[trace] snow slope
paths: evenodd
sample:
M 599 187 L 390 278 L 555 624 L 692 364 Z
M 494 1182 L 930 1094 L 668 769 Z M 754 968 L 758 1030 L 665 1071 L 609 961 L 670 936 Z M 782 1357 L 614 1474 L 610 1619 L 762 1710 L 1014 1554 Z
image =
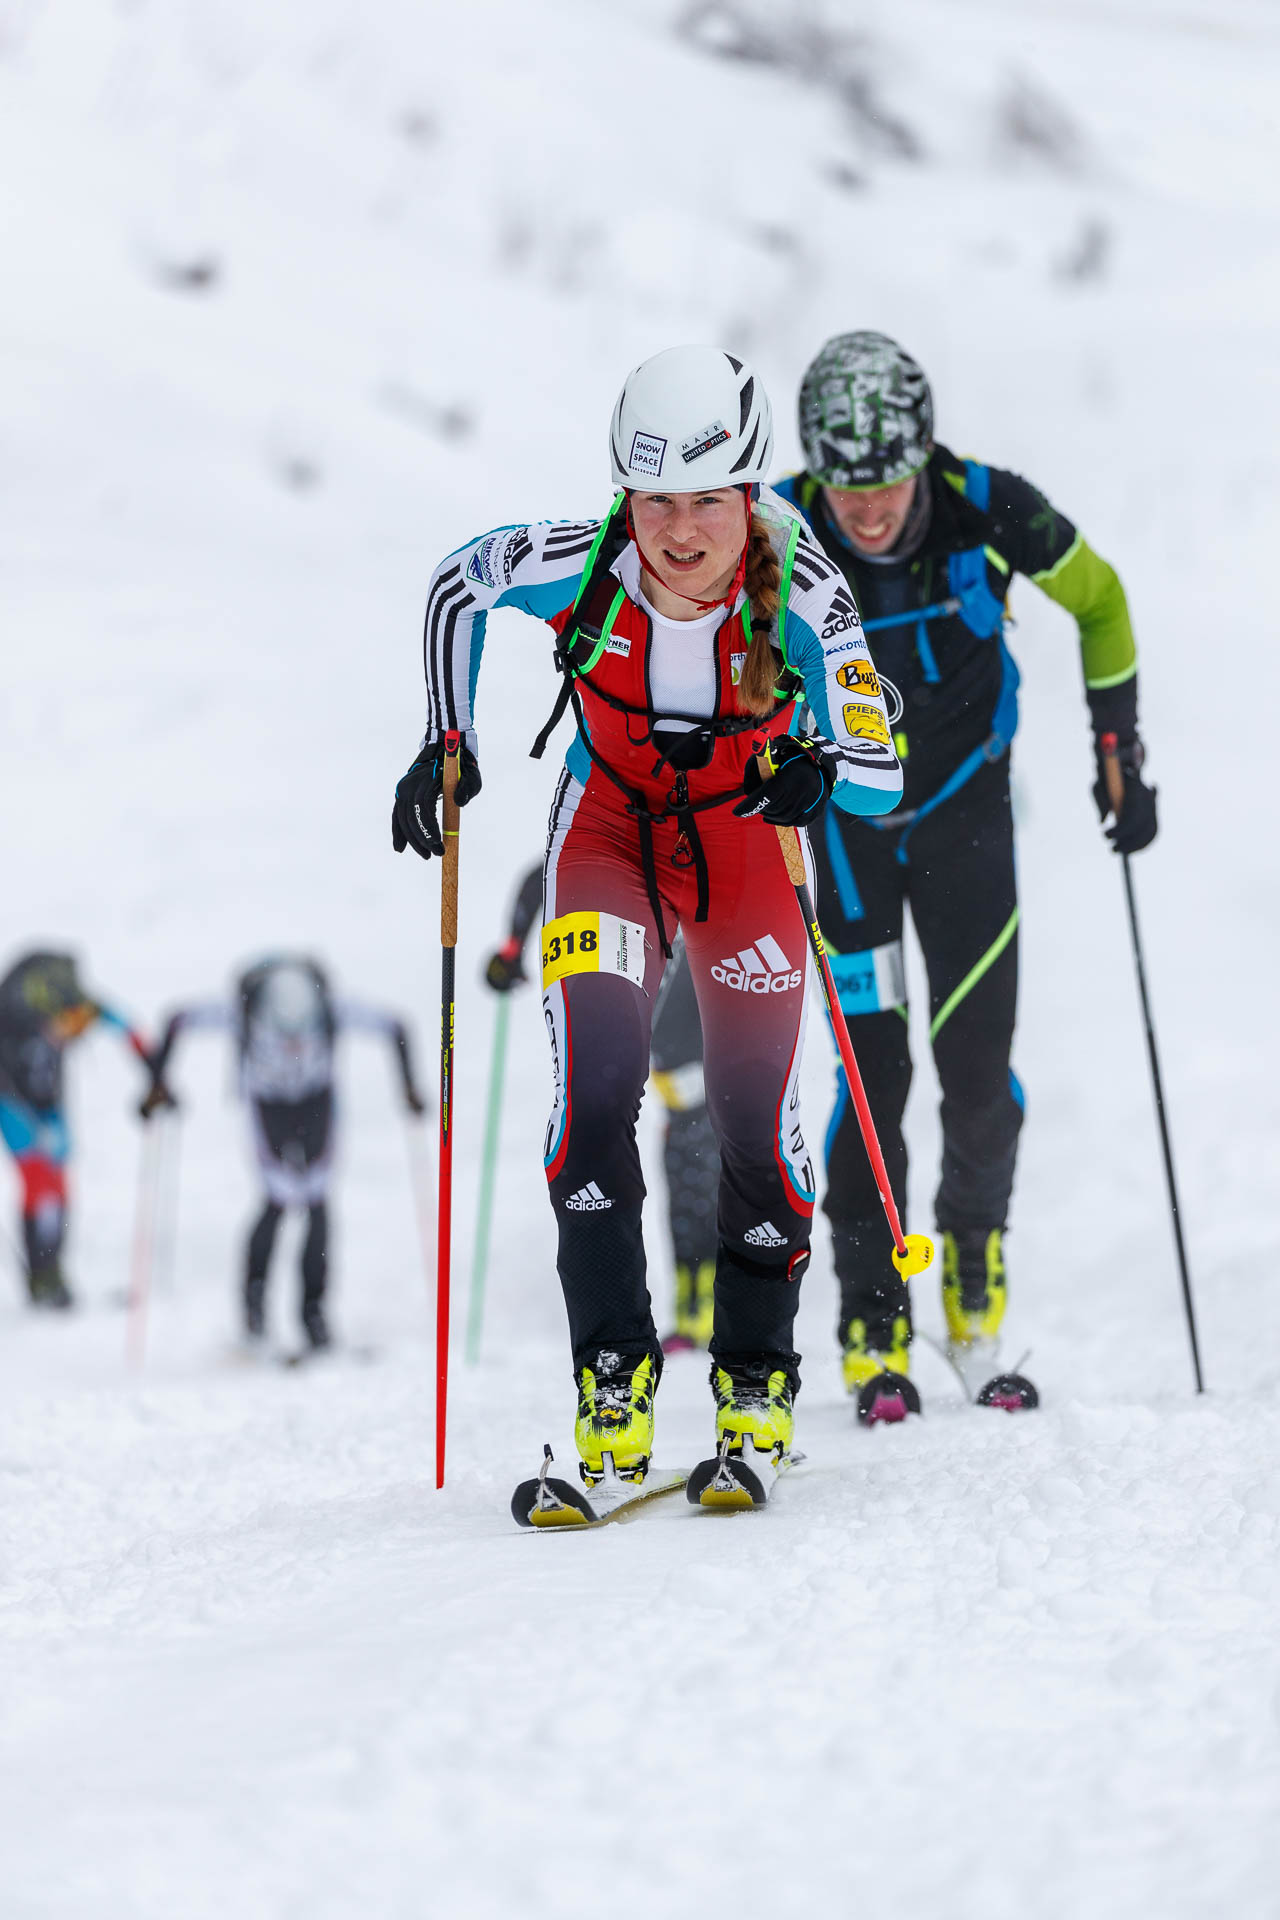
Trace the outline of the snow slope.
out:
M 675 1916 L 760 1903 L 787 1917 L 884 1898 L 918 1915 L 1274 1914 L 1280 1796 L 1280 1309 L 1275 1305 L 1278 1047 L 1268 1009 L 1275 935 L 1269 545 L 1279 489 L 1275 333 L 1280 297 L 1275 10 L 1257 0 L 866 6 L 351 5 L 0 0 L 0 593 L 7 689 L 0 721 L 2 945 L 73 941 L 101 987 L 148 1021 L 273 942 L 316 945 L 349 991 L 413 1010 L 424 1050 L 434 1042 L 433 880 L 387 849 L 388 794 L 418 738 L 420 603 L 433 560 L 484 525 L 602 504 L 607 410 L 626 367 L 672 339 L 721 339 L 753 354 L 773 391 L 791 459 L 790 394 L 816 344 L 854 323 L 899 332 L 933 372 L 948 444 L 1030 473 L 1122 568 L 1144 649 L 1143 707 L 1165 832 L 1137 868 L 1212 1389 L 1197 1405 L 1189 1382 L 1118 882 L 1092 819 L 1086 738 L 1070 624 L 1026 587 L 1015 596 L 1025 715 L 1017 750 L 1025 952 L 1017 1063 L 1030 1095 L 1011 1246 L 1011 1348 L 1032 1347 L 1046 1410 L 1025 1423 L 970 1415 L 927 1349 L 918 1364 L 930 1418 L 896 1434 L 854 1434 L 833 1365 L 826 1250 L 806 1283 L 799 1470 L 768 1515 L 720 1524 L 675 1506 L 576 1543 L 516 1535 L 505 1501 L 547 1437 L 568 1452 L 571 1393 L 538 1150 L 549 1079 L 535 1002 L 517 1009 L 483 1366 L 457 1370 L 449 1488 L 431 1493 L 428 1310 L 409 1177 L 428 1149 L 394 1114 L 387 1063 L 349 1043 L 336 1315 L 378 1358 L 290 1376 L 230 1365 L 231 1282 L 253 1193 L 218 1045 L 188 1042 L 175 1260 L 152 1305 L 145 1372 L 126 1369 L 121 1315 L 139 1151 L 128 1062 L 94 1038 L 71 1066 L 80 1157 L 73 1261 L 86 1311 L 63 1327 L 0 1308 L 5 1916 L 567 1914 L 601 1898 Z M 492 1011 L 475 976 L 516 874 L 537 849 L 553 770 L 524 758 L 553 693 L 540 629 L 495 618 L 479 700 L 486 793 L 465 819 L 458 1209 L 471 1219 Z M 710 1430 L 700 1363 L 677 1362 L 662 1385 L 660 1454 L 690 1460 Z M 935 1090 L 922 1060 L 912 1107 L 913 1214 L 928 1224 Z M 820 1134 L 832 1070 L 816 1024 L 807 1068 L 811 1135 Z M 294 1277 L 280 1265 L 274 1307 L 286 1332 Z M 670 1281 L 655 1229 L 655 1292 Z

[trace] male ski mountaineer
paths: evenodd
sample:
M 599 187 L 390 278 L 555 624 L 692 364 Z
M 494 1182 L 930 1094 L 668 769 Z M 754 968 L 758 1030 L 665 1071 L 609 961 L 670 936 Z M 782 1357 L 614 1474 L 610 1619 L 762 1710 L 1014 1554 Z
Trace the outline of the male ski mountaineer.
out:
M 328 1194 L 331 1181 L 336 1118 L 335 1041 L 340 1032 L 353 1028 L 383 1034 L 392 1045 L 407 1110 L 419 1116 L 426 1108 L 415 1082 L 407 1027 L 396 1015 L 333 996 L 325 970 L 308 955 L 276 954 L 259 961 L 239 976 L 233 998 L 178 1007 L 170 1014 L 154 1061 L 152 1086 L 140 1109 L 144 1118 L 176 1102 L 165 1079 L 179 1035 L 190 1029 L 218 1029 L 235 1034 L 238 1048 L 240 1089 L 249 1112 L 256 1166 L 263 1186 L 263 1206 L 248 1236 L 243 1281 L 244 1334 L 248 1349 L 261 1348 L 265 1335 L 265 1295 L 270 1262 L 281 1217 L 290 1206 L 307 1212 L 307 1232 L 302 1246 L 300 1316 L 308 1351 L 322 1351 L 332 1344 L 325 1303 L 328 1275 Z
M 852 658 L 842 673 L 852 711 L 884 684 L 905 779 L 902 803 L 874 820 L 829 810 L 812 837 L 818 876 L 817 905 L 846 1015 L 858 1016 L 853 1036 L 899 1206 L 905 1205 L 906 1159 L 901 1123 L 911 1076 L 901 941 L 907 900 L 928 970 L 932 1048 L 941 1086 L 942 1165 L 935 1210 L 943 1247 L 943 1297 L 951 1354 L 968 1378 L 991 1373 L 1006 1302 L 1003 1245 L 1024 1097 L 1009 1064 L 1017 995 L 1017 906 L 1008 755 L 1017 719 L 1018 671 L 1004 641 L 1005 602 L 1014 574 L 1023 574 L 1075 617 L 1097 764 L 1094 799 L 1104 820 L 1109 812 L 1100 742 L 1116 735 L 1124 784 L 1123 806 L 1107 834 L 1117 853 L 1135 853 L 1155 839 L 1156 791 L 1143 783 L 1135 649 L 1125 594 L 1116 573 L 1034 486 L 1013 473 L 956 456 L 934 440 L 932 395 L 924 370 L 894 340 L 865 330 L 835 337 L 824 346 L 803 377 L 798 410 L 806 468 L 776 487 L 804 513 L 825 553 L 844 572 L 867 636 L 873 667 Z M 889 1418 L 919 1406 L 907 1376 L 912 1325 L 908 1287 L 891 1266 L 889 1237 L 842 1084 L 828 1137 L 828 1212 L 841 1295 L 839 1328 L 846 1386 L 857 1394 L 886 1371 L 899 1376 L 897 1404 L 878 1398 Z M 822 637 L 829 656 L 840 644 L 835 622 Z

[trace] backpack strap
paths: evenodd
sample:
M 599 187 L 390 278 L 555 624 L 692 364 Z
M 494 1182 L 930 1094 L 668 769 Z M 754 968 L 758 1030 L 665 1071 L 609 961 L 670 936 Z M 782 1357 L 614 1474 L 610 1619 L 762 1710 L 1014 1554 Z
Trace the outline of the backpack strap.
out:
M 550 716 L 540 731 L 531 750 L 530 758 L 541 759 L 549 739 L 569 707 L 574 679 L 594 666 L 604 651 L 611 629 L 625 600 L 625 590 L 619 586 L 615 594 L 608 589 L 612 566 L 626 543 L 626 493 L 620 490 L 600 527 L 587 558 L 568 621 L 559 635 L 554 655 L 556 666 L 562 676 L 562 684 Z M 601 590 L 609 591 L 609 605 L 597 625 L 592 626 L 591 616 L 601 598 Z M 585 652 L 579 644 L 586 641 Z

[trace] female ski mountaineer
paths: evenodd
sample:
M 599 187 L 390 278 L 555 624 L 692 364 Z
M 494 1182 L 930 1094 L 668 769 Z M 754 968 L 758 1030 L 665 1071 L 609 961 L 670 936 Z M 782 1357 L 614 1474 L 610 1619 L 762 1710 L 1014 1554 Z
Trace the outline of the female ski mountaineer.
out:
M 849 1017 L 866 1088 L 900 1207 L 907 1178 L 901 1123 L 911 1076 L 901 942 L 907 900 L 928 970 L 932 1048 L 941 1086 L 942 1162 L 935 1217 L 943 1239 L 943 1300 L 952 1358 L 975 1383 L 993 1372 L 1006 1292 L 1003 1243 L 1023 1110 L 1023 1092 L 1010 1066 L 1017 986 L 1018 908 L 1009 781 L 1010 745 L 1017 721 L 1018 671 L 1004 641 L 1006 598 L 1013 575 L 1022 573 L 1075 618 L 1097 766 L 1094 798 L 1103 819 L 1110 810 L 1100 756 L 1104 735 L 1117 736 L 1124 802 L 1107 838 L 1126 855 L 1149 845 L 1157 830 L 1155 791 L 1143 783 L 1135 647 L 1124 590 L 1114 570 L 1039 491 L 1019 475 L 957 456 L 934 441 L 932 396 L 925 372 L 894 340 L 866 330 L 829 340 L 804 374 L 798 406 L 806 470 L 779 483 L 779 492 L 800 509 L 853 592 L 894 712 L 895 742 L 906 776 L 902 807 L 870 824 L 830 814 L 815 839 L 819 914 L 843 1007 Z M 832 1222 L 846 1385 L 855 1393 L 882 1370 L 906 1374 L 912 1321 L 906 1285 L 890 1264 L 890 1242 L 843 1085 L 828 1136 L 828 1214 Z
M 513 606 L 544 620 L 555 630 L 563 691 L 535 752 L 570 703 L 578 726 L 553 798 L 544 871 L 542 977 L 556 1088 L 544 1149 L 579 1400 L 575 1436 L 588 1487 L 608 1475 L 639 1481 L 648 1469 L 661 1353 L 647 1290 L 635 1124 L 649 1064 L 652 1008 L 676 926 L 681 927 L 704 1026 L 706 1096 L 722 1155 L 712 1355 L 717 1437 L 782 1456 L 789 1447 L 798 1374 L 792 1336 L 800 1276 L 808 1260 L 814 1181 L 797 1109 L 807 970 L 806 933 L 773 826 L 813 822 L 830 797 L 850 812 L 879 813 L 897 804 L 902 781 L 879 694 L 848 698 L 836 676 L 846 662 L 868 656 L 844 580 L 804 534 L 800 519 L 761 490 L 773 454 L 770 402 L 748 365 L 715 347 L 686 346 L 659 353 L 627 377 L 611 419 L 610 456 L 617 497 L 602 521 L 547 521 L 498 529 L 456 551 L 434 573 L 424 622 L 429 724 L 418 758 L 395 790 L 393 846 L 438 855 L 445 730 L 464 730 L 457 795 L 460 805 L 481 792 L 471 700 L 489 610 Z M 820 731 L 807 737 L 789 733 L 802 694 Z M 774 777 L 762 781 L 752 742 L 769 735 Z

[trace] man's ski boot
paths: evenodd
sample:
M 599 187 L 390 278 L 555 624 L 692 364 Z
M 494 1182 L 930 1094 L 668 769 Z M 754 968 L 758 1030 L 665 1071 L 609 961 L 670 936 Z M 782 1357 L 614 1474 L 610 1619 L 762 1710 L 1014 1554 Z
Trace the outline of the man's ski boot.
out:
M 794 1431 L 793 1388 L 786 1369 L 766 1359 L 712 1365 L 711 1382 L 716 1404 L 717 1455 L 696 1465 L 685 1488 L 690 1503 L 710 1510 L 739 1511 L 766 1504 L 778 1475 L 791 1463 L 791 1445 Z
M 1002 1373 L 999 1367 L 1000 1333 L 1005 1311 L 1007 1290 L 1001 1228 L 944 1230 L 942 1296 L 947 1329 L 947 1358 L 962 1380 L 971 1399 L 979 1403 L 1012 1411 L 1038 1406 L 1038 1393 L 1032 1382 L 1019 1372 Z
M 319 1302 L 312 1302 L 305 1307 L 302 1314 L 302 1326 L 311 1352 L 320 1352 L 329 1349 L 332 1343 L 332 1337 L 323 1308 Z
M 896 1423 L 921 1410 L 919 1394 L 909 1377 L 911 1326 L 909 1315 L 901 1312 L 888 1319 L 881 1317 L 871 1320 L 855 1317 L 845 1327 L 842 1346 L 842 1369 L 846 1391 L 856 1396 L 858 1420 L 863 1424 Z
M 629 1365 L 617 1354 L 606 1351 L 597 1355 L 597 1368 L 583 1367 L 578 1375 L 579 1401 L 574 1433 L 582 1482 L 590 1489 L 613 1479 L 639 1484 L 648 1471 L 652 1451 L 654 1427 L 654 1395 L 658 1378 L 653 1355 L 646 1354 L 637 1365 Z
M 676 1262 L 675 1328 L 661 1343 L 665 1354 L 708 1348 L 713 1333 L 715 1261 L 713 1256 L 693 1266 L 690 1262 Z
M 69 1311 L 76 1303 L 58 1264 L 54 1263 L 31 1269 L 28 1276 L 28 1287 L 30 1304 L 37 1309 L 53 1311 Z

